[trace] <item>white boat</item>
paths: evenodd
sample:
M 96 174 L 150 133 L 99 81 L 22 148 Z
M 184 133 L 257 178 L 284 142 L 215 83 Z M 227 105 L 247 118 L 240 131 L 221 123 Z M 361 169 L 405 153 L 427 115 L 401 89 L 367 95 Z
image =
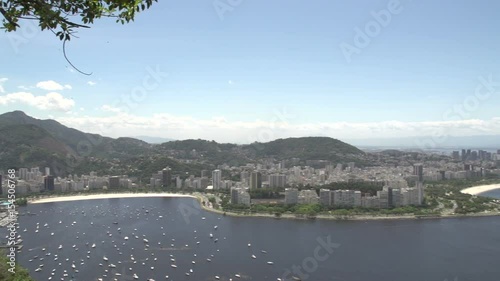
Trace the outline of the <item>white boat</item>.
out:
M 213 238 L 213 234 L 211 233 L 209 234 L 210 238 Z
M 241 275 L 237 274 L 234 275 L 238 278 L 241 278 Z
M 93 243 L 91 247 L 93 248 L 97 247 L 96 246 L 95 242 L 94 245 Z
M 133 274 L 133 278 L 136 279 L 140 278 L 138 277 L 137 274 Z
M 216 225 L 215 224 L 214 229 L 217 229 L 219 227 Z
M 256 259 L 256 256 L 254 255 L 251 256 L 253 257 L 251 258 Z
M 269 261 L 268 260 L 267 264 L 271 265 L 275 264 L 273 262 Z
M 177 265 L 173 264 L 170 266 L 173 268 L 177 268 Z
M 108 261 L 109 260 L 105 255 L 103 258 L 104 261 Z

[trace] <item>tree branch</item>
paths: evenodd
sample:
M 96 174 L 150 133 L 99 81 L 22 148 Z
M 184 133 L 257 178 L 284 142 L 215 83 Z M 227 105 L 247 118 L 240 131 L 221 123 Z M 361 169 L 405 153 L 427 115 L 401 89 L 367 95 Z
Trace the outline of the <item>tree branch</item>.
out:
M 0 12 L 9 23 L 16 27 L 18 27 L 20 26 L 11 19 L 13 18 L 10 18 L 7 14 L 7 13 L 4 9 L 0 7 Z

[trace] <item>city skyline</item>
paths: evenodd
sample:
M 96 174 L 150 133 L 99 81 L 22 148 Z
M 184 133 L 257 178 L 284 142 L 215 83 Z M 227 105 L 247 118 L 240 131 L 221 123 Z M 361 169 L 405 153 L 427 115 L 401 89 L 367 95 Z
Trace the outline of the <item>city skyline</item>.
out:
M 0 113 L 20 109 L 40 119 L 53 118 L 63 124 L 83 131 L 115 137 L 144 135 L 177 139 L 198 138 L 237 143 L 263 142 L 278 138 L 308 136 L 328 136 L 344 140 L 395 137 L 500 135 L 500 120 L 495 107 L 500 101 L 499 88 L 500 75 L 497 51 L 493 48 L 499 41 L 492 35 L 499 21 L 494 12 L 500 4 L 483 1 L 458 5 L 451 1 L 433 3 L 389 0 L 352 3 L 321 1 L 316 5 L 279 1 L 272 4 L 262 2 L 242 3 L 221 14 L 210 1 L 202 5 L 190 3 L 157 3 L 149 10 L 139 14 L 134 22 L 123 26 L 106 19 L 100 20 L 89 30 L 83 30 L 67 46 L 68 57 L 80 70 L 94 73 L 90 76 L 79 74 L 63 58 L 61 42 L 49 32 L 34 31 L 29 21 L 22 22 L 20 30 L 14 33 L 0 33 L 0 40 L 6 47 L 5 64 L 12 67 L 0 71 Z

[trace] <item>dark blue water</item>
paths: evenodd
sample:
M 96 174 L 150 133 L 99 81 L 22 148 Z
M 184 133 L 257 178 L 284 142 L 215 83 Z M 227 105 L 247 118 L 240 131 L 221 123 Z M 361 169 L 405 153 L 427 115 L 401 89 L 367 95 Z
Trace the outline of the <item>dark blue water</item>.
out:
M 486 196 L 490 197 L 499 198 L 500 200 L 500 189 L 497 189 L 483 193 L 479 194 L 482 196 Z
M 18 255 L 19 262 L 29 269 L 35 280 L 83 280 L 131 280 L 134 273 L 142 280 L 216 280 L 215 275 L 224 280 L 274 280 L 296 276 L 303 280 L 374 281 L 420 281 L 469 280 L 500 281 L 500 217 L 469 218 L 459 219 L 347 222 L 321 220 L 307 221 L 226 217 L 201 210 L 192 198 L 138 198 L 134 199 L 110 199 L 38 204 L 33 204 L 21 209 L 22 213 L 31 212 L 37 215 L 20 217 L 20 229 L 25 248 Z M 108 267 L 112 262 L 117 268 Z M 287 271 L 295 272 L 284 276 Z M 103 261 L 105 255 L 110 261 Z M 213 232 L 214 238 L 208 236 Z

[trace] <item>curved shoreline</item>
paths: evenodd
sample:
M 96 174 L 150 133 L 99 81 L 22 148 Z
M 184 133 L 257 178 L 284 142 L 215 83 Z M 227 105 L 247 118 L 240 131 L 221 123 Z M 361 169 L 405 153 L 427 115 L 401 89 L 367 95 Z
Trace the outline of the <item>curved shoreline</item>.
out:
M 59 202 L 78 201 L 82 200 L 105 199 L 133 198 L 161 197 L 165 197 L 172 198 L 178 197 L 179 198 L 198 198 L 193 195 L 170 193 L 110 193 L 108 194 L 97 194 L 79 195 L 59 196 L 49 197 L 38 199 L 33 199 L 29 200 L 29 204 L 35 204 L 48 203 Z
M 478 195 L 482 193 L 498 189 L 500 189 L 500 184 L 493 184 L 489 185 L 483 185 L 479 186 L 471 187 L 461 190 L 462 193 L 473 195 Z
M 404 215 L 388 215 L 384 216 L 368 215 L 356 215 L 345 217 L 339 217 L 331 215 L 318 215 L 312 218 L 304 217 L 299 217 L 293 214 L 282 214 L 279 218 L 272 214 L 264 213 L 242 214 L 234 212 L 215 209 L 202 204 L 203 201 L 208 201 L 204 194 L 200 194 L 156 193 L 108 193 L 104 194 L 73 195 L 65 196 L 56 196 L 29 200 L 29 204 L 38 204 L 76 201 L 102 199 L 116 199 L 123 198 L 127 199 L 134 198 L 191 198 L 196 199 L 200 205 L 201 209 L 221 215 L 225 215 L 235 217 L 254 217 L 263 218 L 286 219 L 304 220 L 313 219 L 345 221 L 362 221 L 385 220 L 404 220 L 427 219 L 460 218 L 476 217 L 495 216 L 500 216 L 500 212 L 477 213 L 464 215 L 457 215 L 459 214 L 449 215 L 417 216 L 412 214 Z M 496 186 L 500 188 L 500 184 Z

